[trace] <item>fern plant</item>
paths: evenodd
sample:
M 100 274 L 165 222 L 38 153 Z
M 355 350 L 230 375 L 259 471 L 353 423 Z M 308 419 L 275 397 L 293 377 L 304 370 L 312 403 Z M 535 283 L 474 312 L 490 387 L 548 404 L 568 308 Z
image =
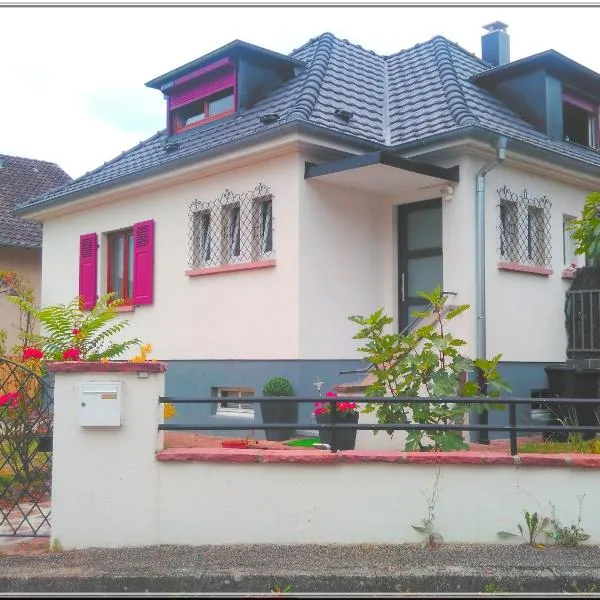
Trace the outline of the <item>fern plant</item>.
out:
M 109 293 L 99 298 L 95 306 L 89 311 L 82 310 L 80 298 L 76 297 L 67 304 L 58 304 L 39 309 L 25 299 L 18 299 L 18 305 L 38 319 L 45 334 L 36 336 L 36 344 L 43 349 L 46 360 L 78 360 L 95 361 L 119 357 L 131 347 L 141 343 L 138 338 L 121 341 L 114 340 L 130 323 L 126 320 L 115 321 L 118 317 L 117 308 L 123 301 L 115 298 L 115 294 Z

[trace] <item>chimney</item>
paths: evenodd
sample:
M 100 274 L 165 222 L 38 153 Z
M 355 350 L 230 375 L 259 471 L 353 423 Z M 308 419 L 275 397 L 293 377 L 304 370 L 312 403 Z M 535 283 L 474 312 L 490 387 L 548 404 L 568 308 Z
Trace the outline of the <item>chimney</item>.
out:
M 482 60 L 495 66 L 500 66 L 510 62 L 510 49 L 509 36 L 505 29 L 509 26 L 499 21 L 497 21 L 484 26 L 488 33 L 484 34 L 481 39 L 482 47 Z

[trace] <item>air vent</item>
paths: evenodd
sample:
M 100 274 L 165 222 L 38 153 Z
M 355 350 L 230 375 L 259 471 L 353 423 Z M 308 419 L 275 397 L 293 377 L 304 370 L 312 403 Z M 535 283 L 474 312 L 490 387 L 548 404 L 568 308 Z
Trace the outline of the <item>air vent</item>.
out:
M 342 109 L 338 108 L 334 110 L 334 115 L 345 122 L 349 122 L 352 118 L 353 117 L 353 113 L 349 111 Z
M 178 142 L 171 142 L 166 144 L 165 145 L 165 151 L 168 152 L 172 152 L 180 148 L 180 143 Z
M 260 117 L 260 121 L 261 123 L 266 125 L 274 123 L 278 121 L 280 117 L 279 114 L 275 113 L 268 113 L 266 114 L 265 114 Z

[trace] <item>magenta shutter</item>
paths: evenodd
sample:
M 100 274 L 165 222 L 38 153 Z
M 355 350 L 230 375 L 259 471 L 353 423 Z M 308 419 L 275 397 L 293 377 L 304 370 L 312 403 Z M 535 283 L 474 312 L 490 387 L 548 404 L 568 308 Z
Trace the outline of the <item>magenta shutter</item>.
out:
M 133 290 L 133 303 L 137 305 L 151 304 L 153 301 L 153 282 L 154 260 L 154 220 L 149 220 L 134 224 L 134 267 Z
M 79 295 L 82 299 L 82 307 L 86 310 L 90 310 L 95 306 L 97 297 L 97 253 L 98 245 L 96 232 L 80 236 L 79 265 Z
M 171 91 L 168 100 L 168 106 L 169 110 L 173 110 L 192 102 L 196 101 L 223 90 L 234 87 L 234 70 L 228 70 L 212 77 L 210 79 L 180 87 L 180 89 Z
M 208 73 L 224 67 L 231 66 L 233 63 L 230 58 L 224 58 L 192 72 L 188 74 L 178 78 L 174 82 L 175 85 L 179 85 L 195 79 Z

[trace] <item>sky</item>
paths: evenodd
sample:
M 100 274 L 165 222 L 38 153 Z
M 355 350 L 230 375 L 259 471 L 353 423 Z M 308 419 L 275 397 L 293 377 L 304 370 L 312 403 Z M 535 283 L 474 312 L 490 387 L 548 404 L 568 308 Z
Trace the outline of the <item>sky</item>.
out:
M 511 61 L 552 48 L 600 73 L 600 54 L 597 50 L 597 24 L 600 20 L 600 6 L 594 7 L 426 7 L 284 7 L 158 7 L 146 6 L 130 7 L 8 7 L 0 5 L 0 58 L 3 92 L 0 96 L 0 153 L 56 162 L 72 177 L 79 177 L 166 127 L 166 106 L 161 92 L 144 87 L 147 81 L 237 39 L 286 54 L 326 31 L 381 54 L 390 54 L 427 40 L 441 34 L 480 57 L 482 26 L 496 20 L 509 24 Z

